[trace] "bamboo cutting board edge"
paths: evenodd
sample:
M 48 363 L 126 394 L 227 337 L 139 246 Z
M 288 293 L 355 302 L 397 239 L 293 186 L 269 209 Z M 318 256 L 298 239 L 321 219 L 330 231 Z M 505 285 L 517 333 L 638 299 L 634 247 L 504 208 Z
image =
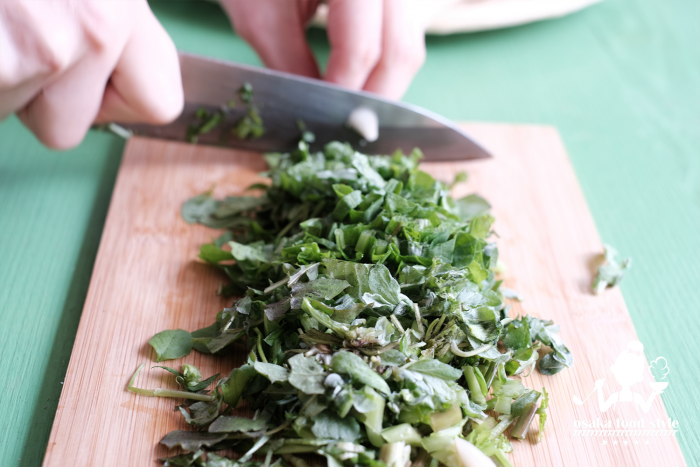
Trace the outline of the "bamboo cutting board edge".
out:
M 235 160 L 229 150 L 134 138 L 128 143 L 115 189 L 44 463 L 48 466 L 61 465 L 69 458 L 77 465 L 107 465 L 128 459 L 137 466 L 167 454 L 156 442 L 168 431 L 186 426 L 171 413 L 173 401 L 135 396 L 124 390 L 134 367 L 152 357 L 147 340 L 160 329 L 180 327 L 190 330 L 209 324 L 215 313 L 227 304 L 212 293 L 220 278 L 210 269 L 193 260 L 199 245 L 216 235 L 202 226 L 187 226 L 178 216 L 182 201 L 215 185 L 217 196 L 244 190 L 264 167 L 261 156 L 238 151 Z M 636 334 L 618 289 L 595 298 L 589 293 L 592 258 L 601 251 L 600 240 L 558 134 L 552 127 L 485 124 L 467 124 L 464 128 L 496 156 L 493 160 L 424 164 L 424 170 L 448 182 L 458 169 L 470 172 L 470 183 L 457 189 L 462 193 L 478 191 L 493 203 L 502 258 L 511 269 L 505 284 L 525 294 L 526 301 L 512 304 L 516 312 L 552 318 L 562 325 L 562 336 L 577 357 L 574 368 L 549 378 L 534 374 L 525 383 L 533 387 L 546 386 L 552 396 L 546 439 L 536 446 L 514 441 L 514 466 L 547 465 L 684 466 L 677 441 L 653 439 L 650 447 L 603 447 L 598 439 L 574 438 L 572 422 L 578 419 L 591 420 L 601 416 L 593 405 L 575 407 L 571 402 L 572 393 L 584 394 Z M 226 372 L 243 358 L 216 359 L 195 353 L 181 360 L 199 366 L 205 374 Z M 167 386 L 168 376 L 151 369 L 139 378 L 139 387 Z M 626 407 L 615 407 L 608 417 L 640 418 Z M 611 349 L 608 353 L 577 335 L 596 336 Z M 667 417 L 659 397 L 651 409 L 659 417 Z M 119 319 L 125 312 L 131 318 Z

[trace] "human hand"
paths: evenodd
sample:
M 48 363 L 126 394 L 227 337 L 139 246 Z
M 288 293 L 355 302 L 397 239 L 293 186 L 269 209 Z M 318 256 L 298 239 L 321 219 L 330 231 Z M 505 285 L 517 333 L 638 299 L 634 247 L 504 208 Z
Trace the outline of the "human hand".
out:
M 178 116 L 183 106 L 183 93 L 177 53 L 173 43 L 150 10 L 145 0 L 119 1 L 48 1 L 0 1 L 0 120 L 14 111 L 43 144 L 53 148 L 64 149 L 78 145 L 93 122 L 116 121 L 166 124 Z
M 594 390 L 600 390 L 603 386 L 605 382 L 605 381 L 604 377 L 603 379 L 596 380 Z
M 400 98 L 408 88 L 411 81 L 425 60 L 424 25 L 414 7 L 409 9 L 402 0 L 328 0 L 328 13 L 327 28 L 331 51 L 324 80 L 354 89 L 362 89 L 395 99 Z M 229 15 L 236 30 L 257 52 L 267 67 L 314 78 L 320 78 L 319 69 L 305 37 L 305 28 L 320 0 L 221 0 L 222 5 Z

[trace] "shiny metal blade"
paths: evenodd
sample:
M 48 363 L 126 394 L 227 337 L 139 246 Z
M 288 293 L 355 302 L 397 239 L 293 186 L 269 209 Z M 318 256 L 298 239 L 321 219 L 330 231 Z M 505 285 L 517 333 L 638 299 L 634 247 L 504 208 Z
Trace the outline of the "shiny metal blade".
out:
M 251 83 L 254 91 L 254 101 L 265 128 L 265 134 L 257 139 L 239 139 L 231 131 L 234 126 L 248 111 L 240 102 L 232 108 L 226 107 L 226 119 L 212 131 L 198 137 L 198 144 L 218 145 L 264 152 L 295 149 L 301 135 L 298 122 L 302 121 L 308 130 L 316 135 L 311 149 L 318 149 L 328 142 L 337 140 L 351 143 L 357 149 L 368 154 L 392 154 L 397 148 L 409 153 L 414 147 L 420 148 L 428 160 L 459 160 L 490 157 L 488 153 L 452 122 L 430 111 L 405 103 L 390 101 L 366 92 L 355 92 L 321 81 L 270 70 L 226 62 L 180 52 L 180 61 L 186 106 L 179 118 L 169 125 L 159 126 L 136 124 L 119 124 L 139 135 L 182 141 L 186 139 L 187 130 L 196 120 L 195 114 L 199 108 L 217 110 L 236 97 L 243 83 Z M 379 139 L 371 143 L 365 142 L 355 131 L 344 126 L 350 112 L 359 107 L 366 107 L 375 111 L 379 122 Z

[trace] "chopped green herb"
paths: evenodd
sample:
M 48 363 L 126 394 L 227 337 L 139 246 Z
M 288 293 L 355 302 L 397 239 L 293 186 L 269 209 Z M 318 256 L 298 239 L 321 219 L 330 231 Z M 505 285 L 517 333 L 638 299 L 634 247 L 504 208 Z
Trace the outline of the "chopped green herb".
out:
M 282 460 L 296 467 L 306 465 L 297 454 L 322 454 L 330 466 L 404 467 L 409 462 L 422 466 L 464 467 L 463 456 L 488 462 L 490 456 L 506 467 L 511 446 L 504 432 L 513 425 L 512 437 L 523 438 L 536 413 L 543 433 L 548 395 L 526 388 L 516 376 L 527 376 L 536 366 L 542 374 L 553 374 L 573 364 L 573 356 L 562 341 L 553 322 L 529 316 L 509 317 L 505 297 L 515 297 L 494 277 L 499 252 L 491 237 L 490 204 L 475 194 L 455 201 L 449 194 L 449 187 L 418 168 L 420 152 L 382 157 L 366 156 L 337 141 L 314 153 L 303 139 L 293 153 L 268 155 L 270 185 L 255 185 L 262 195 L 214 199 L 209 192 L 187 201 L 181 212 L 186 221 L 226 230 L 222 236 L 201 248 L 200 258 L 216 267 L 231 281 L 222 291 L 239 297 L 219 313 L 211 326 L 191 333 L 167 330 L 151 339 L 159 359 L 180 357 L 193 348 L 211 354 L 223 353 L 236 341 L 247 347 L 248 361 L 217 382 L 210 394 L 204 391 L 217 377 L 204 379 L 194 367 L 183 365 L 181 372 L 164 366 L 187 391 L 145 390 L 129 385 L 129 390 L 148 396 L 182 397 L 188 400 L 178 408 L 187 423 L 203 431 L 177 431 L 165 436 L 163 444 L 191 452 L 168 460 L 171 465 L 224 465 L 231 460 L 210 453 L 205 456 L 200 451 L 234 450 L 240 457 L 234 465 L 247 466 L 252 455 L 259 455 L 266 467 Z M 234 415 L 237 406 L 245 405 L 256 414 L 251 419 Z M 241 96 L 248 105 L 252 102 L 252 90 L 243 89 Z M 545 345 L 551 350 L 540 359 L 539 350 Z
M 158 333 L 149 340 L 149 344 L 152 346 L 156 353 L 156 361 L 158 362 L 166 360 L 170 360 L 179 358 L 189 354 L 192 349 L 191 334 L 181 329 L 175 330 L 168 330 Z
M 231 133 L 241 139 L 245 139 L 249 138 L 253 139 L 258 138 L 264 134 L 265 130 L 263 122 L 258 109 L 254 102 L 253 86 L 249 83 L 245 83 L 238 91 L 238 96 L 241 101 L 246 107 L 246 114 L 238 120 L 231 129 Z M 200 108 L 195 112 L 194 121 L 188 128 L 186 134 L 186 140 L 193 144 L 197 143 L 200 135 L 209 133 L 215 129 L 221 127 L 225 122 L 230 111 L 236 107 L 236 101 L 233 98 L 216 110 L 209 110 L 205 108 Z
M 606 263 L 598 267 L 598 272 L 593 282 L 593 292 L 597 295 L 603 292 L 606 288 L 617 286 L 624 276 L 625 271 L 631 267 L 631 258 L 619 260 L 617 251 L 607 243 L 604 247 L 604 255 Z

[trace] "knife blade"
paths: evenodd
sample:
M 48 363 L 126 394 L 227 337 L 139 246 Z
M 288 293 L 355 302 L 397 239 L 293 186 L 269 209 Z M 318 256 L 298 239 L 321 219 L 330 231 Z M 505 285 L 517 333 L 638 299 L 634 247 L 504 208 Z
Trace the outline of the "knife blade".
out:
M 125 123 L 118 124 L 138 135 L 180 141 L 186 140 L 187 129 L 196 121 L 195 113 L 202 108 L 212 111 L 220 108 L 235 97 L 245 82 L 253 85 L 254 101 L 265 128 L 264 135 L 255 139 L 238 139 L 231 130 L 236 123 L 247 114 L 246 106 L 238 104 L 232 108 L 226 107 L 225 120 L 213 130 L 198 137 L 197 144 L 218 145 L 262 152 L 291 150 L 297 146 L 301 133 L 298 122 L 303 121 L 305 128 L 316 135 L 310 149 L 317 150 L 330 141 L 337 140 L 350 143 L 354 148 L 368 154 L 391 154 L 398 148 L 408 153 L 415 147 L 422 149 L 426 160 L 441 161 L 490 157 L 490 154 L 451 121 L 425 109 L 407 103 L 391 101 L 371 93 L 351 91 L 329 83 L 281 72 L 223 61 L 180 52 L 180 62 L 185 100 L 183 112 L 173 123 L 161 126 Z M 364 107 L 376 112 L 379 124 L 379 138 L 373 142 L 367 142 L 356 132 L 345 125 L 350 113 L 360 107 Z

